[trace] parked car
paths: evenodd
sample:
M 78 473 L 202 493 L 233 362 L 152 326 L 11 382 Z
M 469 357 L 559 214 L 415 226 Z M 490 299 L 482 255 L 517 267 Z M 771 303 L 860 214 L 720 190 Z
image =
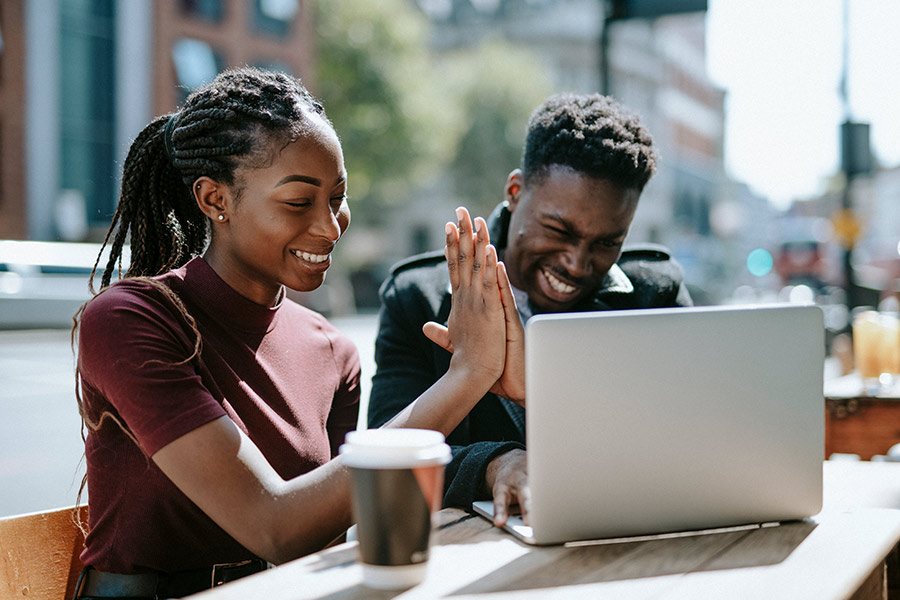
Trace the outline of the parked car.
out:
M 0 240 L 0 329 L 67 328 L 72 326 L 74 314 L 83 303 L 91 297 L 88 282 L 89 276 L 100 250 L 100 244 L 80 243 Z M 124 250 L 123 263 L 128 265 L 130 254 L 127 246 Z M 105 254 L 100 264 L 104 266 L 108 255 Z M 100 284 L 98 275 L 95 286 Z

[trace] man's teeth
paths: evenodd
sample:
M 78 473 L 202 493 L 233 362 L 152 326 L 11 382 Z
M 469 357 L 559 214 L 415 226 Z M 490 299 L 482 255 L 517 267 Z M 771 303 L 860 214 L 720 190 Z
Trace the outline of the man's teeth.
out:
M 310 253 L 298 251 L 292 251 L 294 255 L 303 260 L 312 263 L 319 263 L 323 262 L 328 259 L 330 255 L 327 254 L 323 255 L 312 254 Z
M 576 290 L 576 286 L 569 285 L 564 283 L 558 279 L 548 271 L 544 270 L 544 274 L 552 289 L 560 293 L 565 294 L 570 294 Z

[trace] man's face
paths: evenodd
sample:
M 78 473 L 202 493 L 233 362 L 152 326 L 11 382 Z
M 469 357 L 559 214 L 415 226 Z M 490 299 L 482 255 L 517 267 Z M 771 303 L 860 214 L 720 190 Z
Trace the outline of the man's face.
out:
M 513 285 L 527 293 L 533 306 L 541 312 L 562 312 L 570 309 L 591 294 L 599 285 L 619 256 L 637 207 L 640 191 L 619 187 L 609 180 L 593 178 L 564 166 L 551 166 L 544 176 L 526 187 L 520 171 L 512 171 L 506 185 L 506 196 L 511 214 L 508 242 L 502 257 Z

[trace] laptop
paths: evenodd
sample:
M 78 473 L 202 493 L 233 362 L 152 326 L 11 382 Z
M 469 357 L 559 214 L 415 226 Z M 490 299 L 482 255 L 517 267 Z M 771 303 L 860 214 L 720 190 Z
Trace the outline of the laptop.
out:
M 509 520 L 507 530 L 528 543 L 543 544 L 665 534 L 803 519 L 821 511 L 824 446 L 823 370 L 825 343 L 822 310 L 814 305 L 780 305 L 722 306 L 537 315 L 526 323 L 527 460 L 532 501 L 528 528 L 517 517 Z M 473 509 L 491 519 L 492 502 L 477 502 Z

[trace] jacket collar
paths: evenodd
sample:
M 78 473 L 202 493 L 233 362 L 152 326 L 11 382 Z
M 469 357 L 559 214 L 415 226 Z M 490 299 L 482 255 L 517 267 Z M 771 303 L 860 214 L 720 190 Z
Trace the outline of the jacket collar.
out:
M 605 300 L 623 294 L 631 294 L 634 290 L 632 282 L 618 264 L 614 264 L 611 268 L 594 294 L 586 300 L 583 306 L 578 308 L 589 309 L 598 308 L 607 304 Z M 508 204 L 505 200 L 495 208 L 487 220 L 488 230 L 492 242 L 501 254 L 507 245 L 511 213 L 508 208 Z

